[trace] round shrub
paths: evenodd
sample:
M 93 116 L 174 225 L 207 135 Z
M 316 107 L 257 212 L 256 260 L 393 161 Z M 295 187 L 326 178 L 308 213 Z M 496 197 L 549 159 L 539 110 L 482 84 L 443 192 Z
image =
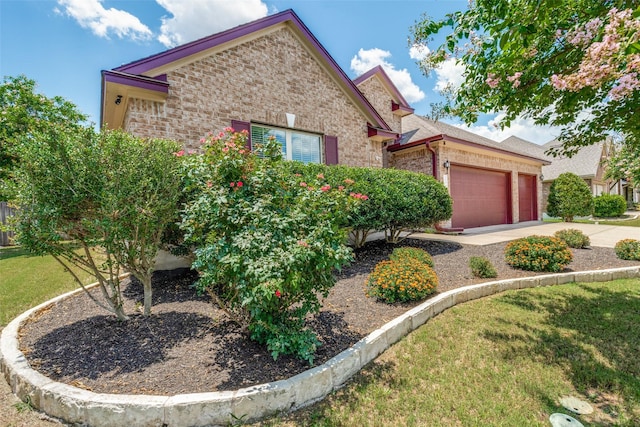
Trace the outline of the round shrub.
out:
M 413 247 L 398 247 L 400 248 L 395 248 L 390 256 L 390 259 L 396 261 L 405 261 L 409 259 L 415 260 L 425 264 L 434 269 L 434 264 L 432 259 L 429 253 L 422 249 Z
M 640 241 L 633 239 L 623 239 L 616 243 L 615 248 L 615 252 L 618 258 L 625 260 L 640 260 Z
M 542 271 L 557 272 L 561 271 L 572 261 L 573 255 L 565 242 L 555 237 L 534 235 L 509 242 L 505 248 L 505 259 L 508 264 L 515 268 L 531 271 Z
M 419 300 L 435 292 L 438 284 L 438 280 L 435 271 L 427 265 L 412 258 L 402 261 L 386 260 L 378 263 L 368 278 L 366 294 L 370 297 L 374 297 L 379 300 L 389 303 L 414 301 Z
M 590 246 L 590 241 L 589 237 L 579 230 L 575 229 L 563 229 L 565 230 L 560 230 L 555 233 L 554 236 L 565 242 L 570 248 L 574 248 L 581 249 Z
M 620 195 L 603 194 L 594 198 L 594 216 L 600 218 L 620 217 L 624 214 L 627 208 L 627 204 L 625 198 Z
M 588 216 L 592 214 L 593 210 L 593 198 L 589 187 L 582 178 L 572 173 L 568 172 L 562 174 L 552 182 L 548 198 L 547 213 L 553 217 L 560 217 L 566 222 L 572 222 L 575 216 Z
M 469 261 L 469 265 L 472 273 L 474 277 L 481 278 L 493 278 L 497 277 L 497 273 L 494 267 L 488 259 L 484 257 L 471 257 Z

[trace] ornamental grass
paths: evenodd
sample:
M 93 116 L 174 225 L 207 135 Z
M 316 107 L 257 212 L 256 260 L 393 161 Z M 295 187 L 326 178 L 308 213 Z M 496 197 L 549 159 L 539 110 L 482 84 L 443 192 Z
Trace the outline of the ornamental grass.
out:
M 534 235 L 519 239 L 508 243 L 505 248 L 505 259 L 508 264 L 515 268 L 531 271 L 539 271 L 558 272 L 563 270 L 573 259 L 573 254 L 565 242 L 560 239 L 555 237 Z

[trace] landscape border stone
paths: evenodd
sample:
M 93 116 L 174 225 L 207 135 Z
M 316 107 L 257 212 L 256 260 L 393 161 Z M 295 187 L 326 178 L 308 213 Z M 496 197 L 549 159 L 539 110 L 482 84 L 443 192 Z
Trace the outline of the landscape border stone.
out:
M 171 396 L 125 395 L 95 393 L 51 380 L 31 368 L 26 358 L 19 350 L 18 332 L 22 324 L 39 311 L 82 290 L 67 293 L 28 310 L 7 325 L 0 336 L 0 370 L 16 396 L 51 416 L 69 423 L 97 427 L 123 425 L 170 427 L 228 425 L 238 419 L 249 421 L 300 408 L 318 401 L 344 385 L 349 378 L 399 340 L 437 315 L 454 305 L 509 290 L 578 282 L 597 282 L 640 277 L 640 266 L 582 272 L 561 273 L 488 282 L 454 289 L 435 296 L 372 332 L 353 346 L 337 355 L 325 363 L 288 379 L 231 391 L 184 394 Z

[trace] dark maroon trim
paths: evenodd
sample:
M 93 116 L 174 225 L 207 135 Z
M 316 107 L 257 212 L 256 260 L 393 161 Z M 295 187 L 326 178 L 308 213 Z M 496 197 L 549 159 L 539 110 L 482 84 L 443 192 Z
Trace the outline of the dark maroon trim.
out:
M 382 66 L 379 65 L 366 72 L 362 75 L 354 79 L 353 82 L 358 85 L 375 75 L 379 75 L 389 86 L 391 88 L 394 95 L 399 102 L 399 104 L 410 109 L 413 113 L 413 110 L 384 70 Z
M 440 134 L 406 144 L 401 145 L 400 143 L 393 144 L 387 147 L 387 151 L 393 152 L 417 146 L 423 144 L 428 144 L 439 140 L 450 141 L 464 145 L 482 148 L 490 151 L 502 153 L 517 157 L 536 161 L 546 165 L 552 164 L 551 162 L 546 160 L 498 148 L 480 144 L 449 136 L 445 134 Z
M 161 53 L 115 68 L 114 71 L 125 72 L 131 74 L 143 74 L 148 71 L 184 58 L 204 50 L 209 49 L 274 25 L 289 21 L 294 25 L 313 46 L 321 56 L 360 102 L 363 107 L 373 116 L 380 127 L 386 130 L 391 130 L 389 126 L 346 74 L 300 19 L 293 10 L 290 9 L 252 22 L 173 48 Z
M 138 88 L 150 90 L 164 93 L 168 93 L 169 86 L 168 82 L 159 80 L 152 78 L 115 71 L 103 70 L 102 73 L 104 82 L 116 83 Z
M 252 149 L 251 134 L 251 127 L 250 122 L 248 122 L 237 120 L 231 120 L 231 126 L 234 130 L 236 132 L 241 132 L 245 129 L 248 133 L 248 136 L 246 144 L 246 148 L 250 150 Z
M 339 163 L 338 154 L 338 138 L 335 136 L 331 136 L 325 135 L 324 140 L 324 144 L 325 164 L 330 165 L 334 165 Z
M 407 106 L 401 105 L 392 101 L 391 104 L 391 108 L 392 112 L 394 112 L 398 110 L 411 114 L 413 114 L 415 109 Z
M 368 124 L 368 137 L 379 136 L 385 137 L 385 138 L 397 140 L 400 136 L 398 133 L 388 130 L 384 129 L 376 128 Z

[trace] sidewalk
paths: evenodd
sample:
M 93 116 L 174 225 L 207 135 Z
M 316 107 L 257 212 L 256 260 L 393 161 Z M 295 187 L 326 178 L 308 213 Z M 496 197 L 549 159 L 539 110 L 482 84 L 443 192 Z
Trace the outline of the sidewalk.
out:
M 640 227 L 630 227 L 599 224 L 567 223 L 549 223 L 537 221 L 523 223 L 491 226 L 468 229 L 458 235 L 416 233 L 410 236 L 414 238 L 452 241 L 470 245 L 486 245 L 513 240 L 535 234 L 551 236 L 557 231 L 565 229 L 578 229 L 590 238 L 591 246 L 613 248 L 617 242 L 623 239 L 633 239 L 640 240 Z

